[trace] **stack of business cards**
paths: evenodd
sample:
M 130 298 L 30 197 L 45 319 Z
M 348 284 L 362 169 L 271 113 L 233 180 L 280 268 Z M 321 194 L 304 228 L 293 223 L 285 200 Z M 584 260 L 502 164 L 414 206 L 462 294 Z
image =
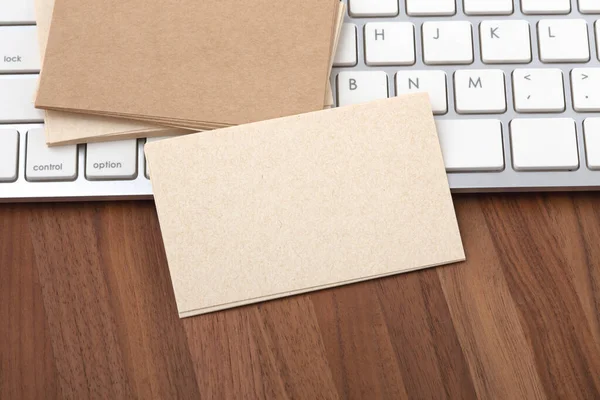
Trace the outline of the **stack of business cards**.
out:
M 103 117 L 118 118 L 132 125 L 120 132 L 114 127 L 86 134 L 85 129 L 65 132 L 62 125 L 49 122 L 48 143 L 55 144 L 117 139 L 139 135 L 144 138 L 158 126 L 198 130 L 208 130 L 318 110 L 332 105 L 329 77 L 343 15 L 343 4 L 337 0 L 308 0 L 301 3 L 265 0 L 244 4 L 234 0 L 170 0 L 158 2 L 143 0 L 109 0 L 101 2 L 90 0 L 55 0 L 35 107 L 56 112 L 56 121 L 82 119 L 72 113 Z

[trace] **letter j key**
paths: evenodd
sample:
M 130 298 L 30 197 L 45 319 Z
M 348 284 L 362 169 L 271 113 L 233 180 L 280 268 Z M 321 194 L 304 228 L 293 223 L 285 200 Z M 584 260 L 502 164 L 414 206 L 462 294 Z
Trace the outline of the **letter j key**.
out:
M 441 22 L 426 22 L 422 25 L 424 57 L 424 62 L 431 65 L 450 64 L 469 64 L 473 62 L 473 51 L 472 28 L 471 23 L 464 21 L 443 21 Z

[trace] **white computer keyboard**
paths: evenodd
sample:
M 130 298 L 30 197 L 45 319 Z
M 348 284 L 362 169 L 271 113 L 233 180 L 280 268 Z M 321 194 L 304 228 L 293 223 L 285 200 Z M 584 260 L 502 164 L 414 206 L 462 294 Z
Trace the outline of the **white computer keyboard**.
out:
M 600 27 L 600 0 L 348 0 L 348 9 L 332 76 L 336 101 L 339 106 L 418 91 L 428 91 L 436 118 L 450 185 L 456 191 L 600 190 Z M 39 64 L 32 0 L 3 0 L 0 4 L 0 201 L 67 199 L 84 200 L 151 197 L 151 189 L 143 153 L 144 140 L 49 149 L 42 144 L 43 114 L 31 106 Z

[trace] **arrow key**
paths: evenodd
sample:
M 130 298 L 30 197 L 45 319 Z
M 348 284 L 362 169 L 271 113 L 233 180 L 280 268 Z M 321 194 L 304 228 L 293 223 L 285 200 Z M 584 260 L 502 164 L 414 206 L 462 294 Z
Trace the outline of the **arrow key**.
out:
M 515 110 L 520 113 L 536 113 L 563 112 L 565 109 L 565 100 L 562 71 L 558 69 L 549 69 L 516 69 L 513 73 L 513 89 Z
M 581 112 L 593 112 L 600 111 L 600 68 L 574 68 L 571 73 L 571 79 L 573 98 L 573 106 L 576 111 Z

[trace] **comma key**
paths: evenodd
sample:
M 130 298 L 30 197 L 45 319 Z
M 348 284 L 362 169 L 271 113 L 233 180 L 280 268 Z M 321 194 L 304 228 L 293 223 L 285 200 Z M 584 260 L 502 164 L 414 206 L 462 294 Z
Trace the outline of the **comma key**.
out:
M 30 130 L 27 135 L 26 179 L 30 181 L 72 181 L 76 179 L 77 175 L 77 146 L 73 145 L 54 147 L 47 147 L 45 141 L 44 132 L 43 128 L 39 128 Z

